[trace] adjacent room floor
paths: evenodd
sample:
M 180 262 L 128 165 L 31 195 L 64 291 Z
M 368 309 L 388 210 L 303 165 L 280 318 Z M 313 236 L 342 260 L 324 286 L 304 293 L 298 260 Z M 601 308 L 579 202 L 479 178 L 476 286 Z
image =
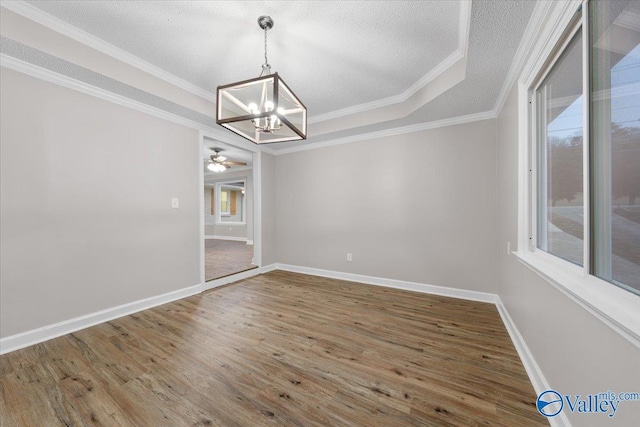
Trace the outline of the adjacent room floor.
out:
M 205 239 L 205 280 L 208 281 L 255 268 L 258 266 L 252 265 L 253 251 L 253 245 L 247 245 L 246 242 L 215 239 Z
M 46 425 L 78 425 L 161 426 L 202 425 L 230 426 L 291 425 L 320 426 L 497 425 L 507 426 L 548 425 L 535 408 L 535 393 L 494 305 L 276 271 L 106 323 L 4 355 L 0 358 L 2 391 L 0 410 L 3 426 Z

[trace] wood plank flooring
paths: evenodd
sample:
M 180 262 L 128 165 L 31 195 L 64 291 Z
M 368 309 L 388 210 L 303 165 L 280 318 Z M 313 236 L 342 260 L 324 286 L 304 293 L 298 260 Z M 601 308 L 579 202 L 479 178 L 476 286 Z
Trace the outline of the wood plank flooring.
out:
M 258 267 L 251 264 L 253 256 L 253 245 L 247 245 L 246 242 L 217 239 L 205 239 L 205 280 L 208 281 L 255 268 Z
M 0 407 L 2 426 L 80 425 L 127 426 L 464 426 L 481 425 L 516 426 L 549 425 L 535 409 L 535 393 L 496 310 L 493 305 L 276 271 L 119 319 L 20 350 L 0 357 L 1 392 Z

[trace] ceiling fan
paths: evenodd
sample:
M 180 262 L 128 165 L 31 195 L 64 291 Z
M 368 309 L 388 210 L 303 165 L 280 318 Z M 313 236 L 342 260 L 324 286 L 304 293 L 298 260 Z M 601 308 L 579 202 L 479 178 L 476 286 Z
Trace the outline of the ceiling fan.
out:
M 248 164 L 244 162 L 233 161 L 229 161 L 225 156 L 220 155 L 220 151 L 221 152 L 225 150 L 221 148 L 215 147 L 211 149 L 216 153 L 212 155 L 211 154 L 210 158 L 207 162 L 207 169 L 214 172 L 222 172 L 232 166 L 245 166 Z

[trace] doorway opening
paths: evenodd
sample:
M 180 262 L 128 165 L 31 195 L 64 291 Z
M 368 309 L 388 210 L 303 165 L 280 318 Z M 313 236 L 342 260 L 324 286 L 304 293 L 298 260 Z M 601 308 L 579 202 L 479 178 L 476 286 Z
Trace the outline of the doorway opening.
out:
M 205 137 L 203 149 L 204 233 L 204 280 L 207 282 L 250 270 L 258 267 L 254 253 L 254 165 L 252 152 L 214 140 Z

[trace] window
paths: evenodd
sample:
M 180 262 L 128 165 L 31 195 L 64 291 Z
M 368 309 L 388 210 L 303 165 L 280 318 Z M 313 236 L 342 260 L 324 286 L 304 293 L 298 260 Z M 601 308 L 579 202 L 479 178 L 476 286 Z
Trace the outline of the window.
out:
M 535 176 L 534 244 L 536 248 L 584 268 L 586 273 L 598 277 L 633 293 L 640 294 L 640 27 L 639 23 L 640 7 L 632 1 L 614 2 L 596 0 L 588 2 L 588 29 L 583 28 L 585 19 L 580 10 L 551 63 L 538 78 L 539 83 L 533 87 L 534 140 L 536 153 Z M 588 58 L 584 58 L 583 52 L 589 52 Z
M 246 180 L 227 181 L 216 183 L 216 190 L 219 194 L 219 198 L 216 205 L 219 209 L 219 215 L 216 215 L 216 224 L 224 223 L 225 225 L 236 226 L 246 225 L 247 217 L 247 198 L 245 194 L 248 190 L 250 195 L 251 187 L 247 188 L 246 184 Z
M 589 44 L 591 59 L 591 119 L 590 123 L 592 187 L 592 252 L 593 274 L 640 295 L 640 4 L 632 1 L 613 2 L 607 1 L 592 1 L 589 9 L 591 38 Z
M 536 102 L 538 163 L 537 202 L 538 206 L 537 219 L 537 247 L 552 254 L 579 265 L 583 265 L 584 246 L 583 185 L 583 135 L 582 32 L 579 28 L 534 93 Z
M 229 190 L 221 190 L 220 193 L 220 209 L 221 215 L 229 215 L 229 208 L 230 194 Z
M 519 121 L 518 242 L 517 259 L 633 344 L 640 347 L 640 2 L 632 1 L 583 0 L 577 11 L 575 2 L 552 2 L 545 17 L 546 23 L 539 31 L 518 83 Z

